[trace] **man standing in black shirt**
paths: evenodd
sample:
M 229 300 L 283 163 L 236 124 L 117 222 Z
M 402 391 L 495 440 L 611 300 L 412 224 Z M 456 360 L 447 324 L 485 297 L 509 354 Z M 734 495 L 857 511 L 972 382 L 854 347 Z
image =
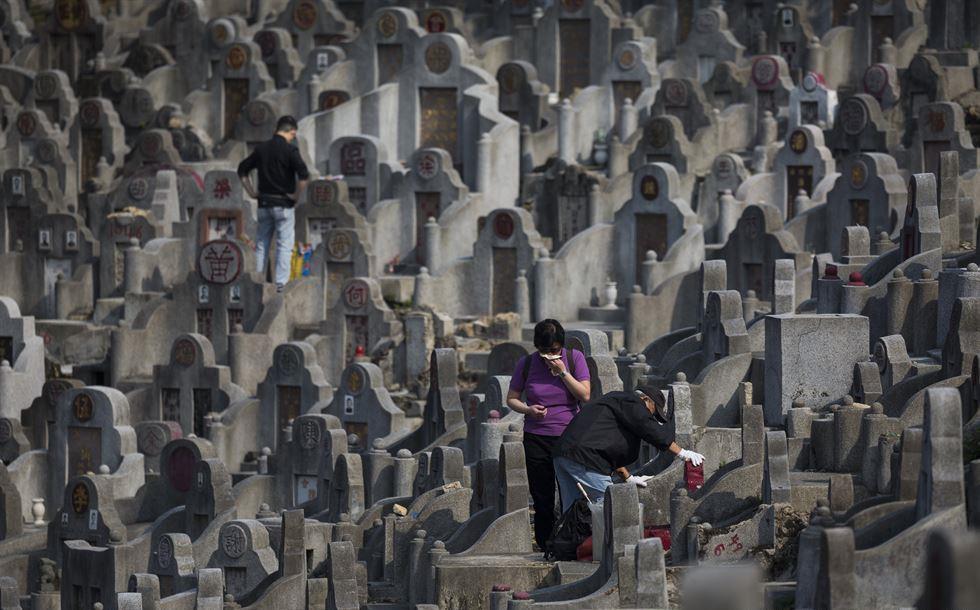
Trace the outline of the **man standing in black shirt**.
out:
M 298 126 L 294 117 L 286 115 L 278 120 L 275 134 L 272 139 L 258 145 L 250 155 L 239 164 L 237 172 L 247 193 L 258 200 L 258 229 L 256 252 L 257 271 L 263 275 L 273 232 L 276 236 L 276 252 L 274 273 L 277 289 L 280 293 L 289 279 L 291 258 L 295 239 L 295 205 L 300 199 L 309 179 L 309 171 L 297 148 L 292 144 L 295 140 Z M 258 193 L 252 183 L 250 173 L 258 169 Z
M 583 406 L 568 425 L 555 448 L 554 464 L 564 513 L 582 493 L 578 490 L 578 482 L 583 486 L 592 501 L 601 501 L 606 487 L 612 484 L 612 474 L 617 473 L 624 479 L 645 487 L 645 478 L 631 476 L 625 468 L 638 459 L 641 439 L 661 451 L 666 450 L 698 466 L 705 459 L 701 454 L 681 448 L 675 443 L 675 430 L 673 413 L 669 412 L 662 391 L 652 386 L 641 385 L 635 392 L 611 392 Z

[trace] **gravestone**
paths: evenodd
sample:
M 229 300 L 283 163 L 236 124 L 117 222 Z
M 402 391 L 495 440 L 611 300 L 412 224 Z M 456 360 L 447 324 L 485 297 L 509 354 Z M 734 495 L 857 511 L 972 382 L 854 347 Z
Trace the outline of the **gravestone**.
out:
M 609 60 L 612 47 L 612 31 L 617 19 L 614 10 L 604 0 L 566 0 L 548 6 L 541 19 L 537 21 L 534 54 L 542 81 L 563 98 L 570 98 L 578 90 L 598 81 Z
M 284 7 L 275 23 L 278 27 L 283 28 L 290 32 L 293 45 L 301 56 L 305 57 L 314 46 L 337 45 L 350 41 L 355 32 L 355 24 L 349 21 L 331 0 L 290 0 Z
M 801 82 L 806 66 L 808 44 L 815 35 L 806 13 L 801 7 L 782 5 L 773 11 L 768 34 L 766 38 L 770 53 L 781 56 L 785 60 L 791 76 L 795 82 Z
M 345 281 L 336 296 L 327 295 L 333 300 L 327 304 L 327 319 L 319 328 L 326 340 L 316 344 L 320 362 L 328 363 L 325 373 L 327 381 L 339 384 L 343 369 L 351 363 L 359 352 L 370 357 L 376 362 L 386 360 L 390 363 L 393 357 L 392 350 L 401 344 L 403 337 L 403 323 L 397 319 L 382 297 L 381 288 L 376 280 L 365 278 L 352 278 Z
M 231 372 L 227 366 L 216 366 L 214 350 L 209 340 L 201 334 L 182 334 L 172 343 L 169 364 L 153 366 L 152 401 L 154 405 L 154 419 L 176 422 L 185 436 L 193 434 L 199 437 L 207 437 L 206 418 L 212 412 L 219 413 L 225 410 L 233 400 L 245 397 L 245 392 L 231 382 Z
M 39 62 L 43 69 L 59 69 L 65 72 L 74 83 L 86 70 L 86 65 L 96 59 L 96 54 L 102 51 L 107 33 L 107 23 L 96 0 L 56 0 L 45 27 L 41 28 L 41 42 L 39 50 Z
M 711 110 L 706 100 L 703 90 L 699 84 L 692 79 L 682 78 L 668 78 L 663 80 L 650 112 L 650 116 L 670 115 L 678 118 L 683 128 L 684 135 L 689 139 L 694 139 L 696 133 L 701 129 L 711 124 Z M 662 147 L 661 140 L 666 141 L 662 135 L 657 134 L 655 138 L 652 134 L 650 140 L 657 148 Z
M 406 420 L 404 412 L 394 404 L 385 386 L 381 369 L 372 363 L 355 363 L 346 368 L 342 376 L 339 390 L 325 412 L 338 418 L 347 434 L 357 436 L 359 448 L 387 449 L 411 430 L 410 422 Z
M 662 163 L 651 163 L 635 171 L 633 178 L 633 196 L 616 213 L 614 218 L 618 285 L 623 286 L 642 284 L 641 275 L 648 251 L 655 252 L 659 261 L 664 261 L 673 245 L 697 230 L 697 217 L 684 199 L 679 196 L 679 179 L 676 171 L 672 166 Z
M 68 75 L 60 70 L 44 70 L 38 72 L 34 80 L 31 95 L 34 107 L 40 110 L 45 114 L 52 125 L 58 125 L 62 130 L 66 130 L 70 120 L 78 113 L 78 103 Z
M 117 390 L 105 387 L 89 387 L 68 390 L 60 396 L 49 446 L 48 498 L 55 499 L 50 508 L 52 512 L 61 506 L 57 504 L 65 489 L 65 483 L 71 477 L 99 471 L 102 465 L 108 466 L 110 473 L 115 473 L 125 461 L 131 467 L 138 466 L 138 471 L 134 470 L 126 475 L 133 478 L 126 485 L 137 485 L 141 481 L 143 470 L 141 455 L 137 453 L 137 441 L 135 432 L 129 422 L 130 415 L 128 399 Z
M 329 174 L 334 175 L 341 175 L 346 184 L 350 202 L 354 204 L 362 215 L 366 216 L 373 206 L 389 194 L 389 183 L 391 179 L 392 169 L 388 164 L 388 152 L 385 146 L 378 138 L 371 136 L 348 136 L 336 139 L 330 144 L 329 161 Z
M 767 425 L 780 425 L 792 402 L 799 401 L 812 408 L 822 408 L 841 399 L 851 391 L 854 365 L 868 360 L 869 342 L 869 322 L 867 317 L 848 314 L 779 314 L 765 317 L 765 420 Z
M 814 72 L 808 72 L 802 79 L 799 85 L 791 91 L 789 99 L 789 114 L 787 128 L 791 130 L 797 126 L 804 125 L 825 126 L 826 129 L 832 129 L 837 110 L 837 92 L 827 88 L 822 76 Z
M 893 157 L 882 153 L 862 153 L 847 158 L 842 165 L 840 175 L 827 195 L 826 230 L 826 245 L 836 261 L 840 259 L 841 251 L 838 237 L 846 226 L 865 226 L 870 233 L 877 234 L 883 231 L 891 235 L 898 227 L 899 219 L 907 206 L 907 189 Z
M 735 38 L 728 28 L 728 16 L 721 6 L 712 5 L 698 11 L 694 20 L 694 28 L 683 42 L 676 48 L 677 60 L 677 67 L 682 74 L 695 76 L 701 84 L 707 81 L 714 72 L 716 65 L 723 62 L 741 63 L 745 48 Z
M 850 154 L 858 152 L 885 152 L 894 150 L 899 142 L 899 134 L 884 117 L 879 102 L 873 97 L 866 94 L 858 94 L 846 98 L 839 106 L 831 128 L 825 132 L 827 146 L 832 150 L 836 158 L 842 159 Z
M 69 124 L 72 152 L 79 165 L 79 177 L 78 184 L 85 188 L 87 181 L 97 177 L 96 168 L 103 157 L 112 168 L 121 166 L 125 152 L 124 129 L 112 100 L 101 97 L 93 97 L 83 101 Z M 52 84 L 42 82 L 41 86 L 52 89 L 57 80 L 52 78 Z M 55 72 L 46 76 L 54 76 Z M 56 99 L 50 102 L 58 103 Z M 105 176 L 106 180 L 112 176 Z
M 721 202 L 726 190 L 732 193 L 737 192 L 739 186 L 750 175 L 741 157 L 731 153 L 723 153 L 714 159 L 710 171 L 700 185 L 696 194 L 698 221 L 704 228 L 706 241 L 710 243 L 725 243 L 735 222 L 733 206 Z
M 455 204 L 465 202 L 470 198 L 469 190 L 453 167 L 453 160 L 444 150 L 437 148 L 423 148 L 414 153 L 410 162 L 410 170 L 397 187 L 393 189 L 392 196 L 401 199 L 400 215 L 402 226 L 415 227 L 414 233 L 408 230 L 402 234 L 400 249 L 396 254 L 401 261 L 414 261 L 428 267 L 431 273 L 436 273 L 443 264 L 441 260 L 427 261 L 425 255 L 426 249 L 425 226 L 430 217 L 439 222 L 443 212 Z M 382 259 L 388 260 L 387 254 L 382 254 Z M 431 252 L 440 252 L 437 246 Z
M 185 502 L 184 529 L 192 541 L 197 540 L 216 519 L 234 517 L 235 501 L 232 491 L 232 479 L 222 459 L 208 458 L 196 461 L 190 467 L 191 476 Z M 180 460 L 178 473 L 182 476 L 188 470 L 188 459 L 185 455 Z
M 328 415 L 308 414 L 297 417 L 292 424 L 292 440 L 286 448 L 289 457 L 285 460 L 285 471 L 282 482 L 288 499 L 287 505 L 303 509 L 306 514 L 312 516 L 328 508 L 327 501 L 328 493 L 335 475 L 335 465 L 340 455 L 347 451 L 347 432 L 338 426 L 336 419 Z
M 224 574 L 225 590 L 234 599 L 243 599 L 279 569 L 279 563 L 274 550 L 270 548 L 268 531 L 260 522 L 250 519 L 240 519 L 223 524 L 218 537 L 219 545 L 208 561 L 208 568 L 221 568 Z
M 818 184 L 826 177 L 835 172 L 835 162 L 828 148 L 824 146 L 823 133 L 820 129 L 809 125 L 803 125 L 790 132 L 784 145 L 777 154 L 773 165 L 777 186 L 775 203 L 788 221 L 802 211 L 795 210 L 795 201 L 800 191 L 804 191 L 807 196 L 813 195 Z
M 533 132 L 538 130 L 543 126 L 548 110 L 548 88 L 538 78 L 537 68 L 531 63 L 519 60 L 503 64 L 496 72 L 498 91 L 498 106 L 501 113 L 513 119 L 523 126 L 527 126 Z
M 333 395 L 333 391 L 317 361 L 316 352 L 310 344 L 303 342 L 292 342 L 277 346 L 272 355 L 273 366 L 269 369 L 265 378 L 258 386 L 257 395 L 260 401 L 261 422 L 259 428 L 259 446 L 271 448 L 276 453 L 283 429 L 288 427 L 291 421 L 304 414 L 313 412 L 329 403 Z
M 478 310 L 490 314 L 516 311 L 517 306 L 515 280 L 521 270 L 527 273 L 529 294 L 534 294 L 532 268 L 543 243 L 541 236 L 534 228 L 534 224 L 530 214 L 521 208 L 498 209 L 488 215 L 480 228 L 473 252 L 474 261 L 472 283 L 477 289 Z
M 112 484 L 101 476 L 78 476 L 71 477 L 59 495 L 58 503 L 62 507 L 53 513 L 47 528 L 47 552 L 57 561 L 63 557 L 63 542 L 70 540 L 86 540 L 97 546 L 107 546 L 110 541 L 125 541 L 127 537 L 126 529 L 116 510 Z

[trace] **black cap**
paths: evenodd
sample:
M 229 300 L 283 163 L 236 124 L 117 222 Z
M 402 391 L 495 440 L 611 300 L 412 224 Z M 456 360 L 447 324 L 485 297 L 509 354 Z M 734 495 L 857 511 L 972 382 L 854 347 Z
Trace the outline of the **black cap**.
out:
M 642 384 L 636 387 L 636 393 L 641 393 L 651 399 L 654 403 L 657 415 L 662 419 L 666 420 L 669 416 L 667 402 L 661 390 L 655 386 L 646 384 Z

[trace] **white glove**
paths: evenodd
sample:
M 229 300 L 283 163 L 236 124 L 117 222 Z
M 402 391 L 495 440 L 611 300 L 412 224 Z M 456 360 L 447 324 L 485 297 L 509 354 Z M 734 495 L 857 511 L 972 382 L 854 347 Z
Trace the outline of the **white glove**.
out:
M 653 477 L 651 476 L 642 476 L 632 475 L 625 481 L 635 483 L 637 487 L 647 487 L 647 481 Z
M 678 456 L 686 461 L 691 461 L 694 466 L 700 466 L 704 460 L 704 456 L 696 452 L 685 449 L 681 449 Z

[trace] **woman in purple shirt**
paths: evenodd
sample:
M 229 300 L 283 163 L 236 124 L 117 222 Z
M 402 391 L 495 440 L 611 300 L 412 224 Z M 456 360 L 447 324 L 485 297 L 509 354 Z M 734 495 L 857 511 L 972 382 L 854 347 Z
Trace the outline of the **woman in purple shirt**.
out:
M 538 350 L 518 360 L 510 384 L 506 403 L 511 409 L 525 415 L 523 442 L 529 486 L 535 511 L 534 522 L 535 541 L 540 549 L 544 550 L 555 522 L 555 475 L 552 452 L 565 428 L 578 411 L 578 404 L 589 400 L 591 388 L 589 371 L 583 352 L 564 349 L 565 334 L 560 322 L 548 318 L 535 325 L 534 344 Z

